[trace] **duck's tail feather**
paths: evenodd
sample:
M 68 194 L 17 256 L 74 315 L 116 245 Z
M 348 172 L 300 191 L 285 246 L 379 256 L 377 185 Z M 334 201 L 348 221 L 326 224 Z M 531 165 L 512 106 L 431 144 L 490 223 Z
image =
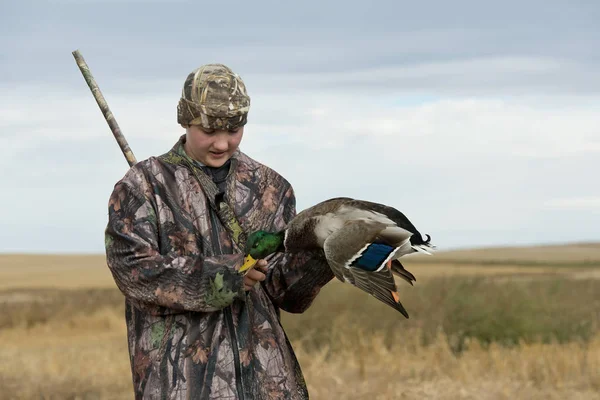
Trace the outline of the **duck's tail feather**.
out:
M 390 269 L 393 273 L 412 285 L 416 280 L 415 276 L 407 270 L 404 267 L 398 260 L 392 260 L 391 263 Z
M 412 248 L 414 250 L 417 252 L 429 255 L 432 255 L 432 251 L 434 248 L 430 246 L 420 245 L 413 245 Z

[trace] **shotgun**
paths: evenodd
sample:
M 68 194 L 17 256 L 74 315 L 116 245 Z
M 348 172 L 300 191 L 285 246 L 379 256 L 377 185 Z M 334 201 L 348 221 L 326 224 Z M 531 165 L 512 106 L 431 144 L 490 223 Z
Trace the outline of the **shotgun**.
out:
M 137 163 L 137 161 L 131 149 L 107 103 L 98 86 L 88 66 L 78 49 L 72 52 L 72 53 L 79 68 L 107 122 L 128 163 L 130 167 Z

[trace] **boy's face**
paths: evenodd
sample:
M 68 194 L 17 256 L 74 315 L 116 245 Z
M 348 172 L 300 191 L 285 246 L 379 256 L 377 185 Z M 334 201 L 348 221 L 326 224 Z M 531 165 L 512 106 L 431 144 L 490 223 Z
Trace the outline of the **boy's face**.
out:
M 243 136 L 243 127 L 230 131 L 223 130 L 207 131 L 196 125 L 193 125 L 186 128 L 186 141 L 184 147 L 187 154 L 194 159 L 210 167 L 219 167 L 225 164 L 231 157 L 238 148 Z

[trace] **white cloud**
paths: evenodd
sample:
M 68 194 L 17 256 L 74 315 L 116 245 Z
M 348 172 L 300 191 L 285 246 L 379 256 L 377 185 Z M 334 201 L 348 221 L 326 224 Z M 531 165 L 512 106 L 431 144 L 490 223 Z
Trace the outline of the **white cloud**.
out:
M 596 112 L 600 104 L 600 98 L 591 103 L 582 102 L 580 107 L 568 102 L 562 109 L 554 104 L 547 105 L 539 98 L 531 101 L 481 98 L 453 98 L 433 101 L 413 106 L 401 106 L 371 104 L 369 95 L 359 99 L 315 95 L 309 96 L 291 95 L 272 97 L 269 102 L 254 107 L 252 120 L 262 126 L 252 128 L 258 136 L 264 133 L 275 134 L 278 129 L 281 135 L 314 148 L 320 148 L 358 137 L 368 138 L 370 145 L 380 145 L 379 156 L 396 156 L 406 161 L 417 162 L 424 159 L 431 163 L 444 163 L 465 156 L 476 159 L 505 155 L 535 158 L 551 158 L 588 153 L 600 153 L 600 115 Z
M 465 157 L 474 160 L 505 156 L 546 159 L 600 152 L 600 98 L 566 98 L 561 105 L 559 97 L 522 99 L 473 97 L 441 98 L 414 105 L 394 106 L 394 96 L 387 96 L 383 102 L 378 94 L 366 91 L 359 98 L 317 91 L 310 93 L 267 92 L 256 90 L 245 141 L 258 149 L 266 149 L 273 144 L 288 143 L 304 144 L 312 149 L 335 148 L 347 140 L 365 140 L 364 145 L 377 152 L 377 157 L 396 157 L 406 163 L 444 164 L 449 161 L 458 162 Z M 87 87 L 83 85 L 78 93 L 63 92 L 46 87 L 35 97 L 23 95 L 31 90 L 3 91 L 0 96 L 4 149 L 8 155 L 16 148 L 35 148 L 41 142 L 85 141 L 110 137 L 110 130 Z M 176 123 L 176 105 L 178 93 L 174 90 L 169 94 L 162 92 L 134 95 L 104 94 L 124 134 L 132 142 L 156 140 L 164 145 L 183 131 Z
M 566 210 L 587 210 L 600 211 L 600 196 L 589 196 L 587 197 L 580 197 L 558 198 L 549 200 L 544 203 L 544 207 L 549 209 Z
M 322 70 L 294 74 L 293 80 L 286 72 L 278 74 L 270 72 L 261 77 L 257 74 L 257 80 L 261 81 L 266 88 L 287 88 L 299 91 L 311 91 L 323 89 L 354 93 L 368 92 L 391 93 L 406 93 L 423 91 L 450 96 L 461 95 L 490 96 L 507 95 L 511 96 L 535 93 L 559 94 L 574 93 L 598 93 L 600 89 L 594 79 L 600 76 L 595 65 L 563 57 L 535 56 L 503 54 L 505 55 L 441 57 L 426 61 L 426 57 L 406 60 L 382 66 L 373 66 L 357 64 L 353 67 L 345 65 L 333 70 Z
M 487 76 L 489 81 L 493 81 L 498 76 L 507 73 L 517 73 L 521 74 L 534 73 L 538 74 L 557 71 L 567 67 L 573 67 L 572 63 L 544 57 L 510 56 L 496 56 L 492 57 L 481 57 L 443 61 L 427 62 L 419 61 L 411 65 L 398 65 L 365 69 L 361 70 L 324 73 L 303 74 L 298 77 L 303 83 L 312 83 L 317 85 L 344 84 L 353 86 L 372 85 L 379 86 L 393 84 L 396 80 L 434 79 L 438 77 L 459 76 L 471 77 L 475 75 L 480 77 Z
M 267 90 L 258 86 L 253 92 L 253 106 L 241 149 L 282 173 L 295 185 L 299 210 L 331 196 L 353 196 L 394 205 L 406 213 L 420 229 L 432 234 L 441 247 L 517 243 L 521 240 L 560 240 L 543 229 L 562 210 L 587 210 L 596 206 L 600 193 L 590 193 L 589 183 L 595 179 L 592 166 L 600 151 L 598 97 L 542 97 L 532 98 L 446 97 L 414 102 L 396 101 L 395 95 L 381 96 L 376 92 L 364 91 L 361 96 L 348 96 L 346 92 Z M 36 97 L 23 96 L 30 90 L 1 91 L 0 107 L 7 118 L 0 141 L 0 166 L 10 173 L 2 177 L 2 184 L 12 194 L 0 199 L 0 209 L 13 210 L 4 220 L 15 226 L 15 239 L 6 238 L 3 250 L 27 247 L 37 249 L 50 247 L 56 251 L 101 251 L 101 236 L 77 235 L 82 214 L 86 214 L 86 232 L 102 232 L 105 223 L 106 201 L 113 185 L 126 172 L 126 164 L 88 88 L 82 81 L 81 89 L 74 94 L 47 87 Z M 176 124 L 177 89 L 142 93 L 103 91 L 138 160 L 169 150 L 183 130 Z M 50 236 L 58 223 L 66 236 L 46 243 L 27 238 L 31 230 L 46 230 Z M 564 231 L 593 236 L 598 230 L 580 231 L 578 219 L 566 219 Z M 565 183 L 570 185 L 568 193 L 574 197 L 588 196 L 587 200 L 561 200 Z M 43 200 L 44 208 L 35 206 Z
M 116 180 L 124 174 L 128 166 L 70 53 L 80 47 L 138 160 L 167 151 L 183 130 L 176 124 L 176 105 L 185 74 L 204 62 L 224 62 L 242 75 L 252 95 L 252 109 L 242 149 L 285 175 L 295 185 L 299 209 L 331 196 L 348 195 L 384 202 L 401 208 L 420 228 L 432 234 L 440 248 L 489 244 L 510 244 L 599 238 L 598 185 L 594 185 L 600 149 L 600 61 L 590 49 L 598 48 L 597 4 L 550 4 L 539 2 L 439 2 L 434 9 L 420 2 L 404 3 L 389 0 L 370 3 L 314 2 L 315 10 L 303 3 L 259 4 L 238 1 L 232 9 L 244 17 L 223 31 L 220 19 L 204 19 L 202 41 L 196 23 L 182 23 L 181 16 L 190 9 L 181 1 L 151 1 L 148 7 L 139 7 L 136 0 L 109 0 L 122 5 L 120 14 L 94 0 L 80 1 L 76 7 L 55 7 L 70 0 L 45 2 L 16 2 L 0 19 L 5 32 L 0 39 L 4 52 L 0 69 L 0 174 L 2 221 L 9 227 L 0 238 L 1 250 L 101 251 L 107 198 Z M 215 2 L 203 11 L 214 14 L 221 5 Z

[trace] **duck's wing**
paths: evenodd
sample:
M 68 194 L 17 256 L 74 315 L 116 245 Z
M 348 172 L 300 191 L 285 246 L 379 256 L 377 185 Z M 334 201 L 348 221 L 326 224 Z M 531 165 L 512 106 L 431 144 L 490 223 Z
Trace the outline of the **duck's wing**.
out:
M 364 267 L 369 270 L 378 269 L 391 259 L 398 250 L 410 246 L 410 240 L 412 233 L 402 228 L 395 226 L 390 222 L 383 222 L 361 216 L 361 218 L 342 221 L 338 221 L 338 226 L 330 231 L 324 241 L 323 248 L 328 259 L 333 259 L 336 263 L 349 267 L 360 258 Z
M 395 281 L 391 269 L 391 259 L 398 248 L 390 246 L 382 241 L 382 232 L 390 229 L 388 225 L 380 222 L 369 220 L 353 220 L 345 223 L 343 227 L 329 236 L 324 245 L 324 252 L 332 270 L 337 278 L 343 282 L 349 283 L 370 294 L 382 302 L 398 310 L 408 319 L 408 314 L 400 302 Z M 405 242 L 409 240 L 411 234 L 403 229 Z M 402 232 L 398 231 L 397 235 Z
M 380 301 L 390 306 L 398 311 L 408 319 L 409 315 L 400 301 L 393 275 L 390 270 L 386 268 L 377 272 L 369 272 L 356 268 L 349 268 L 343 272 L 347 282 L 370 294 Z

